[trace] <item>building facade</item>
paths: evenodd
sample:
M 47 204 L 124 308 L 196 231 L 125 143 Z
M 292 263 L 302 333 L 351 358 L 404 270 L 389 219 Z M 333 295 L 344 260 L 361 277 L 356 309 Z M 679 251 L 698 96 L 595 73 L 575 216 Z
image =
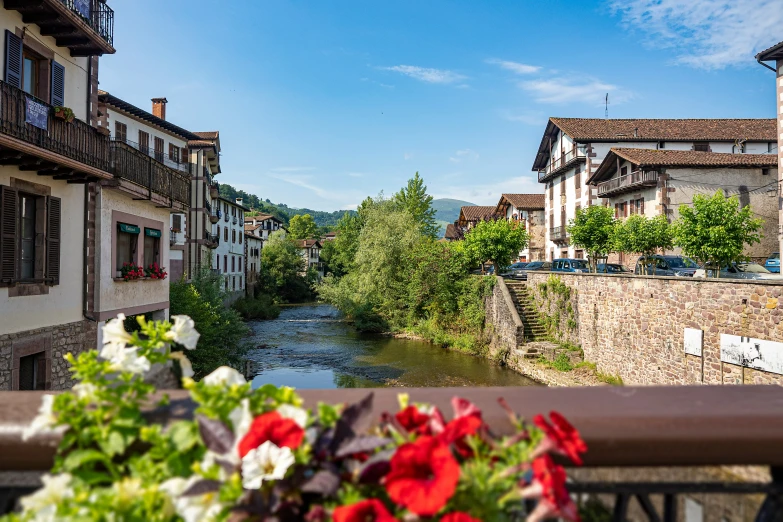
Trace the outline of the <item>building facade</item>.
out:
M 222 217 L 220 206 L 217 201 L 219 194 L 219 185 L 214 179 L 220 172 L 220 144 L 219 131 L 195 132 L 196 138 L 188 140 L 188 152 L 191 165 L 190 209 L 187 218 L 188 233 L 186 237 L 187 251 L 184 261 L 186 278 L 200 270 L 213 268 L 214 251 L 220 245 L 220 237 L 213 231 L 213 227 Z
M 566 228 L 578 209 L 599 203 L 596 188 L 585 183 L 596 171 L 613 147 L 746 154 L 774 154 L 778 152 L 776 122 L 772 119 L 615 119 L 550 118 L 541 141 L 533 166 L 540 183 L 545 184 L 546 254 L 548 260 L 561 257 L 582 257 L 583 253 L 570 243 Z
M 279 230 L 284 229 L 284 223 L 274 216 L 267 214 L 257 214 L 257 215 L 245 217 L 245 231 L 259 237 L 264 240 L 267 240 L 271 234 Z
M 545 230 L 546 225 L 545 214 L 545 194 L 502 194 L 500 199 L 495 209 L 495 216 L 518 223 L 524 227 L 529 237 L 529 241 L 527 247 L 520 251 L 517 261 L 525 262 L 530 261 L 544 260 L 546 255 L 545 244 L 546 235 Z
M 313 239 L 295 240 L 305 262 L 305 267 L 308 271 L 311 269 L 315 271 L 318 275 L 319 279 L 324 277 L 323 266 L 320 260 L 320 255 L 321 245 L 320 241 Z
M 113 53 L 113 11 L 104 3 L 94 2 L 91 7 L 52 0 L 37 2 L 6 3 L 0 10 L 0 25 L 5 30 L 2 42 L 5 59 L 0 107 L 0 314 L 0 390 L 63 389 L 72 385 L 64 356 L 68 352 L 77 353 L 94 346 L 97 324 L 84 317 L 85 304 L 95 293 L 95 274 L 86 269 L 97 254 L 86 229 L 97 217 L 86 208 L 91 188 L 100 181 L 113 182 L 116 176 L 110 160 L 110 138 L 97 129 L 98 56 Z
M 218 196 L 212 203 L 220 212 L 221 218 L 213 226 L 213 232 L 219 239 L 218 245 L 214 252 L 214 259 L 212 266 L 217 272 L 223 275 L 224 288 L 232 301 L 245 294 L 245 252 L 244 212 L 249 211 L 243 204 L 241 198 L 234 201 Z
M 251 297 L 255 295 L 255 289 L 258 284 L 261 265 L 261 253 L 263 245 L 263 240 L 255 235 L 245 232 L 244 235 L 245 246 L 244 250 L 245 254 L 245 276 L 246 294 Z
M 480 221 L 495 219 L 496 206 L 463 206 L 460 210 L 460 214 L 455 224 L 455 225 L 463 235 Z
M 774 72 L 775 76 L 776 107 L 778 152 L 778 176 L 783 176 L 783 42 L 781 42 L 760 53 L 756 57 L 757 61 Z M 783 252 L 783 231 L 779 226 L 778 233 L 778 252 Z M 781 197 L 778 204 L 779 208 L 779 223 L 783 223 L 783 197 Z M 783 184 L 783 177 L 779 177 L 778 182 Z M 763 62 L 770 62 L 774 65 L 771 66 Z

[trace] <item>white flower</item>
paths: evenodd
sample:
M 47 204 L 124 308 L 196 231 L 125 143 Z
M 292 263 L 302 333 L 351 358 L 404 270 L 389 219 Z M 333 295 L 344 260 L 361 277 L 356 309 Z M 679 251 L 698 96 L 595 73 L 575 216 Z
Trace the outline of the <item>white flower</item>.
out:
M 277 412 L 284 418 L 288 418 L 294 421 L 300 427 L 304 429 L 306 425 L 308 417 L 307 411 L 301 408 L 288 404 L 283 404 L 277 408 Z
M 279 447 L 270 441 L 266 441 L 258 447 L 248 452 L 242 460 L 243 488 L 251 490 L 259 489 L 264 481 L 277 480 L 282 479 L 290 466 L 294 464 L 295 460 L 291 449 L 287 447 Z
M 231 422 L 233 427 L 236 440 L 236 446 L 242 440 L 249 430 L 254 418 L 250 410 L 249 401 L 247 398 L 241 400 L 239 407 L 233 409 L 229 414 L 229 419 Z
M 195 349 L 200 335 L 195 329 L 195 323 L 188 315 L 176 315 L 171 317 L 174 322 L 170 330 L 163 336 L 168 340 L 173 341 L 181 345 L 190 350 Z
M 98 389 L 94 384 L 87 382 L 80 382 L 72 387 L 72 392 L 74 392 L 79 399 L 88 399 L 93 402 Z
M 183 377 L 192 378 L 194 375 L 194 373 L 191 362 L 183 352 L 171 352 L 168 357 L 173 360 L 177 360 L 179 362 Z
M 71 478 L 70 474 L 64 473 L 57 475 L 42 475 L 43 487 L 30 495 L 21 498 L 20 503 L 25 512 L 34 514 L 33 520 L 37 522 L 55 522 L 63 519 L 57 517 L 57 506 L 63 498 L 70 498 L 74 496 L 73 490 L 70 486 Z
M 221 366 L 205 377 L 204 377 L 203 382 L 208 385 L 213 386 L 221 385 L 222 386 L 243 385 L 247 382 L 243 376 L 239 372 L 232 368 L 225 366 Z
M 124 314 L 120 313 L 117 318 L 109 320 L 103 327 L 103 344 L 122 348 L 127 344 L 131 342 L 131 336 L 125 329 L 123 324 L 126 318 Z M 103 355 L 101 352 L 101 357 L 108 358 Z
M 124 348 L 115 346 L 114 348 L 105 347 L 100 357 L 107 359 L 111 362 L 110 370 L 118 372 L 129 372 L 137 374 L 142 374 L 150 370 L 151 364 L 149 360 L 144 356 L 137 356 L 138 347 Z
M 166 481 L 159 486 L 159 490 L 167 494 L 173 503 L 177 514 L 184 519 L 185 522 L 210 522 L 216 520 L 219 514 L 223 511 L 224 507 L 219 500 L 219 494 L 217 491 L 202 495 L 182 497 L 182 494 L 196 482 L 202 480 L 201 476 L 193 475 L 187 480 L 179 477 L 173 478 Z
M 42 403 L 38 411 L 38 415 L 33 420 L 31 424 L 23 431 L 22 436 L 23 442 L 38 435 L 43 435 L 60 434 L 67 430 L 67 426 L 57 426 L 58 418 L 53 412 L 53 408 L 55 396 L 49 394 L 42 396 Z

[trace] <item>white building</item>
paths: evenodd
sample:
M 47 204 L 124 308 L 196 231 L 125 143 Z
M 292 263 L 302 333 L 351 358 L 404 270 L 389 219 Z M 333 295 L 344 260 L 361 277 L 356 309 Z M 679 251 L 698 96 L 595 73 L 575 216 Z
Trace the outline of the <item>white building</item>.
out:
M 243 205 L 241 198 L 234 201 L 221 197 L 219 197 L 212 202 L 219 207 L 221 218 L 213 226 L 213 232 L 219 239 L 218 245 L 214 252 L 213 269 L 222 274 L 224 279 L 224 288 L 232 300 L 237 298 L 244 294 L 246 281 L 245 276 L 244 213 L 250 210 Z
M 299 248 L 305 263 L 306 270 L 315 269 L 320 279 L 324 276 L 322 263 L 320 261 L 320 251 L 322 247 L 320 241 L 313 239 L 304 239 L 302 240 L 296 240 L 296 243 Z
M 525 262 L 545 259 L 545 194 L 502 194 L 494 213 L 496 217 L 519 223 L 528 232 L 529 240 L 527 247 L 520 251 L 517 261 Z
M 217 201 L 220 189 L 214 179 L 221 171 L 220 164 L 220 140 L 218 131 L 193 132 L 198 138 L 187 141 L 192 173 L 190 196 L 191 200 L 190 211 L 187 218 L 188 233 L 186 237 L 187 249 L 184 262 L 186 278 L 200 270 L 213 268 L 214 251 L 220 243 L 220 239 L 213 231 L 213 225 L 221 218 L 218 214 L 220 207 Z
M 612 119 L 550 118 L 541 141 L 533 166 L 538 175 L 539 182 L 545 184 L 546 201 L 546 254 L 548 260 L 561 257 L 584 257 L 584 253 L 571 245 L 566 230 L 569 221 L 574 218 L 577 209 L 598 203 L 596 188 L 588 185 L 587 180 L 598 168 L 612 147 L 715 152 L 723 153 L 778 154 L 776 123 L 774 119 Z
M 272 233 L 284 228 L 284 223 L 272 215 L 266 214 L 256 214 L 258 215 L 245 217 L 245 231 L 263 239 L 263 240 L 267 240 Z

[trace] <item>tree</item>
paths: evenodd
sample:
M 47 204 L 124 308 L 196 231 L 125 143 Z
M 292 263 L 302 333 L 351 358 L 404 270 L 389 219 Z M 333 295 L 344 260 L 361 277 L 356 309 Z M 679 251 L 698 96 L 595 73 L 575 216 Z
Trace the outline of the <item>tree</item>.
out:
M 596 272 L 597 259 L 605 257 L 613 250 L 615 219 L 611 208 L 603 206 L 594 205 L 583 209 L 578 209 L 574 219 L 570 221 L 567 230 L 573 244 L 587 251 L 591 271 Z
M 268 240 L 264 243 L 261 253 L 261 266 L 260 277 L 261 287 L 264 292 L 277 296 L 286 301 L 302 301 L 308 298 L 310 291 L 309 286 L 303 276 L 305 272 L 305 262 L 300 250 L 293 239 L 286 237 L 282 231 L 278 231 L 271 234 Z
M 511 264 L 512 260 L 518 256 L 520 250 L 526 247 L 529 241 L 529 237 L 525 229 L 517 223 L 504 219 L 481 221 L 466 233 L 463 248 L 469 259 L 476 263 L 493 262 L 496 274 L 500 274 L 500 269 Z
M 407 186 L 403 188 L 393 196 L 394 203 L 400 208 L 408 212 L 419 226 L 423 234 L 434 239 L 438 237 L 440 229 L 436 222 L 435 215 L 435 210 L 431 205 L 433 198 L 427 194 L 427 187 L 417 171 L 412 179 L 408 181 Z
M 304 214 L 302 215 L 295 215 L 290 220 L 288 230 L 288 236 L 292 239 L 320 239 L 319 229 L 315 222 L 314 218 L 309 214 Z
M 623 222 L 617 223 L 614 230 L 614 250 L 619 252 L 634 253 L 649 257 L 661 250 L 671 249 L 673 245 L 672 228 L 665 216 L 661 215 L 651 218 L 640 215 L 632 215 Z M 642 270 L 646 271 L 647 264 L 642 263 Z
M 721 268 L 733 263 L 748 260 L 744 253 L 745 246 L 760 242 L 763 220 L 752 217 L 750 206 L 739 208 L 739 200 L 735 195 L 727 199 L 722 190 L 718 190 L 713 196 L 695 195 L 693 199 L 693 206 L 684 206 L 680 208 L 680 217 L 674 225 L 674 243 L 683 250 L 684 254 L 694 258 L 704 264 L 705 268 L 712 267 L 717 278 Z

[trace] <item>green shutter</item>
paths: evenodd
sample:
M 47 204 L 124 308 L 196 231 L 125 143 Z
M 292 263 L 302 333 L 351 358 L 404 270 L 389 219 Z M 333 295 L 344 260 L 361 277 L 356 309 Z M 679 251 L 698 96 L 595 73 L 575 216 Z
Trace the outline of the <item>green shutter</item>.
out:
M 145 236 L 153 237 L 156 238 L 160 238 L 161 236 L 161 231 L 156 229 L 146 228 L 145 226 Z
M 120 232 L 123 232 L 131 234 L 139 234 L 141 229 L 137 226 L 121 223 L 119 223 L 119 228 Z

